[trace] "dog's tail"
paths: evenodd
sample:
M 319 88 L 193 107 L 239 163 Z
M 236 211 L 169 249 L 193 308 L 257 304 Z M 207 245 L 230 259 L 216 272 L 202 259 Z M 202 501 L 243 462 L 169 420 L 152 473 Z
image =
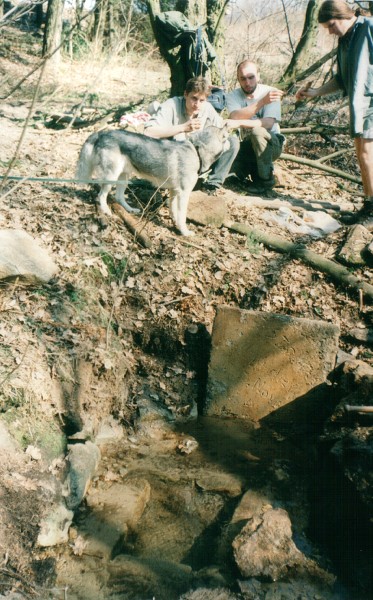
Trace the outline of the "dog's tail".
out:
M 97 134 L 93 134 L 95 135 L 89 137 L 84 144 L 80 152 L 76 170 L 76 179 L 82 182 L 86 182 L 91 179 L 92 173 L 94 168 L 93 161 L 93 155 L 95 140 Z

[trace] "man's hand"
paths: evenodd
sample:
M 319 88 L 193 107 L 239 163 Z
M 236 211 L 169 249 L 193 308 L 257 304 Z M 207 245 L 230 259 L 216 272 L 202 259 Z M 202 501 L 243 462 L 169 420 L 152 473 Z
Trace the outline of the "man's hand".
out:
M 309 82 L 304 86 L 297 91 L 295 97 L 298 102 L 304 101 L 308 98 L 315 98 L 318 94 L 318 90 L 315 88 L 311 88 L 311 83 Z
M 272 103 L 272 102 L 281 101 L 282 98 L 284 94 L 285 93 L 281 90 L 277 89 L 273 89 L 268 92 L 260 101 L 262 104 L 262 106 Z
M 187 133 L 193 132 L 201 129 L 202 127 L 202 123 L 200 117 L 199 119 L 197 115 L 195 116 L 191 116 L 191 117 L 184 125 L 184 132 Z

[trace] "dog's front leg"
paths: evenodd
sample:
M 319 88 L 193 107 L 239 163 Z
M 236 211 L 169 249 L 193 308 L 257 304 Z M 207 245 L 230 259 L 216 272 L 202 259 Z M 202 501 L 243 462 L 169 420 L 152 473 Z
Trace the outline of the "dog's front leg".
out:
M 181 191 L 179 193 L 175 193 L 171 200 L 170 209 L 171 215 L 177 228 L 183 236 L 192 236 L 196 234 L 190 230 L 189 230 L 186 224 L 187 211 L 189 200 L 189 192 Z
M 128 177 L 126 174 L 122 173 L 119 177 L 116 187 L 116 202 L 118 203 L 130 213 L 139 214 L 141 210 L 133 207 L 128 204 L 125 199 L 125 191 L 127 187 L 128 183 Z
M 112 214 L 110 209 L 108 206 L 107 201 L 107 197 L 109 193 L 111 188 L 111 184 L 105 184 L 101 185 L 100 191 L 97 198 L 97 203 L 99 204 L 99 208 L 100 212 L 106 215 L 110 215 Z

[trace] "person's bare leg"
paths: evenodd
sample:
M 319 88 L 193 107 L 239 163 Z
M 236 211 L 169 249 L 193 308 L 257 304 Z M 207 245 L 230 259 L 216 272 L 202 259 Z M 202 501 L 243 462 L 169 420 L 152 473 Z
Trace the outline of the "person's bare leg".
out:
M 363 207 L 358 213 L 356 222 L 366 227 L 369 231 L 373 231 L 373 139 L 355 138 L 355 145 L 357 157 L 361 172 L 363 186 L 365 197 Z
M 367 198 L 373 198 L 373 139 L 355 138 L 355 145 L 358 162 L 360 167 L 363 185 L 364 193 Z

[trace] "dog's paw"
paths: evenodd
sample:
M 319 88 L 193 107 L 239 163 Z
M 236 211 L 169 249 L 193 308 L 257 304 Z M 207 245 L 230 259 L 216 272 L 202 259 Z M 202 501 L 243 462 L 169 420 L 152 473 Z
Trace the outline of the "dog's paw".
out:
M 184 230 L 180 230 L 180 234 L 183 236 L 187 237 L 191 237 L 195 236 L 195 233 L 192 231 L 188 229 L 182 229 Z
M 109 207 L 99 207 L 98 211 L 99 213 L 99 215 L 104 216 L 104 215 L 109 217 L 113 214 Z
M 132 208 L 126 210 L 131 214 L 140 214 L 142 212 L 141 209 L 135 208 L 132 207 Z

